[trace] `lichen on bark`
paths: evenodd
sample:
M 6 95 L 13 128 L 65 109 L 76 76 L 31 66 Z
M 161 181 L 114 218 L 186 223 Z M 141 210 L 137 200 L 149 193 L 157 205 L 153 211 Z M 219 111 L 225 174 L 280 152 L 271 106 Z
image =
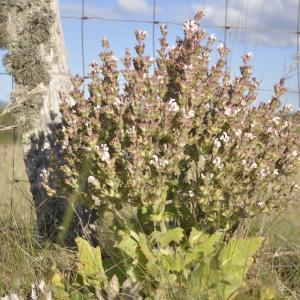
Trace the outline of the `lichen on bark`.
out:
M 47 86 L 50 81 L 50 63 L 45 59 L 44 55 L 51 52 L 50 36 L 51 32 L 51 27 L 54 21 L 54 15 L 49 0 L 35 0 L 31 1 L 25 0 L 1 0 L 0 19 L 0 47 L 6 48 L 8 52 L 3 60 L 6 70 L 13 76 L 17 86 L 16 92 L 12 93 L 12 101 L 17 101 L 17 94 L 25 94 L 41 84 Z M 28 130 L 35 126 L 36 116 L 38 117 L 43 104 L 43 95 L 36 96 L 25 102 L 14 111 L 14 115 L 17 123 L 22 129 L 22 131 Z M 12 18 L 18 24 L 11 27 Z
M 7 12 L 7 0 L 0 0 L 0 48 L 6 48 L 7 46 L 7 21 L 8 17 Z

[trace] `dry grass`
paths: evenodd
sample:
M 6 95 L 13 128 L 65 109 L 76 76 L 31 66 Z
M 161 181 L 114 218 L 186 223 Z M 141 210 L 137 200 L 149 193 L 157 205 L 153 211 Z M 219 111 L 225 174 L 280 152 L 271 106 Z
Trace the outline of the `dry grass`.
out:
M 293 300 L 300 299 L 300 222 L 299 217 L 300 207 L 299 203 L 291 206 L 289 210 L 275 216 L 266 216 L 258 222 L 256 220 L 256 230 L 261 231 L 266 238 L 264 246 L 256 259 L 255 268 L 250 279 L 254 291 L 261 290 L 270 289 L 276 297 L 273 299 L 289 299 Z
M 41 240 L 27 224 L 17 224 L 15 223 L 13 227 L 0 229 L 0 297 L 4 294 L 15 292 L 26 299 L 32 284 L 40 282 L 41 280 L 50 281 L 53 271 L 57 268 L 67 275 L 75 268 L 75 253 L 72 252 Z

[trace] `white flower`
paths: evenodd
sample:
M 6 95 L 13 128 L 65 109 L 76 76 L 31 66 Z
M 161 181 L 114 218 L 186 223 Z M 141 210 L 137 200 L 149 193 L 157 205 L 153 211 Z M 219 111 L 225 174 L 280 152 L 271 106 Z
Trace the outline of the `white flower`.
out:
M 245 57 L 249 60 L 253 59 L 253 53 L 251 52 L 249 52 L 245 54 Z
M 244 55 L 242 57 L 244 64 L 248 64 L 253 57 L 253 56 L 252 52 L 249 52 Z
M 253 53 L 252 52 L 249 52 L 245 55 L 248 57 L 250 58 L 248 59 L 252 59 L 253 57 Z
M 224 83 L 225 86 L 231 86 L 233 83 L 233 81 L 231 80 L 226 80 Z
M 41 171 L 40 177 L 46 181 L 48 180 L 49 176 L 49 171 L 47 169 L 43 168 Z
M 182 67 L 184 67 L 184 70 L 193 70 L 194 69 L 194 65 L 192 64 L 190 64 L 186 65 L 186 64 Z
M 191 196 L 191 198 L 194 197 L 194 195 L 195 195 L 193 191 L 189 190 L 188 194 L 190 198 Z
M 213 164 L 218 165 L 222 162 L 221 161 L 220 157 L 215 157 L 213 160 Z
M 65 101 L 67 101 L 67 105 L 72 108 L 72 107 L 76 105 L 76 101 L 72 98 L 69 98 Z
M 125 150 L 121 150 L 120 155 L 124 158 L 128 158 L 130 156 L 128 152 Z
M 156 155 L 153 155 L 151 160 L 149 162 L 150 165 L 159 165 L 161 167 L 166 167 L 168 164 L 169 166 L 169 164 L 168 160 L 164 159 L 165 158 L 160 158 Z
M 209 36 L 209 40 L 213 41 L 214 43 L 216 40 L 217 39 L 215 34 L 213 33 Z
M 290 104 L 288 104 L 284 106 L 283 109 L 283 110 L 287 112 L 291 112 L 293 110 L 293 106 Z
M 134 124 L 132 127 L 126 130 L 126 133 L 130 135 L 135 135 L 136 133 L 136 129 Z
M 189 110 L 187 113 L 186 111 L 183 107 L 182 111 L 184 119 L 185 118 L 190 119 L 194 117 L 195 115 L 195 114 L 194 110 Z
M 247 162 L 244 158 L 242 161 L 243 166 L 244 164 L 245 166 Z
M 298 154 L 299 153 L 295 150 L 291 153 L 292 155 L 292 157 L 296 157 Z
M 49 150 L 50 149 L 50 145 L 49 142 L 45 142 L 43 146 L 43 150 Z
M 174 112 L 178 112 L 179 111 L 179 107 L 178 104 L 177 104 L 175 99 L 170 99 L 168 102 L 168 106 L 170 111 Z
M 214 145 L 217 149 L 221 147 L 221 142 L 217 139 L 216 140 L 215 138 Z
M 137 30 L 136 31 L 136 37 L 141 40 L 145 40 L 143 39 L 147 38 L 148 34 L 147 31 Z
M 278 169 L 275 169 L 273 172 L 274 175 L 277 176 L 279 175 L 279 173 Z
M 265 203 L 261 201 L 256 204 L 261 208 L 263 208 L 265 205 Z
M 63 142 L 62 149 L 64 150 L 68 147 L 69 143 L 69 141 L 68 140 L 64 140 Z
M 149 164 L 150 163 L 152 165 L 153 165 L 158 162 L 159 159 L 157 155 L 153 155 L 152 158 L 154 159 L 150 160 Z
M 157 155 L 153 155 L 153 158 L 155 162 L 158 162 L 158 156 Z
M 272 133 L 273 132 L 273 128 L 271 127 L 270 126 L 267 130 L 267 133 Z
M 211 108 L 210 105 L 210 103 L 206 103 L 204 106 L 205 109 L 208 110 Z
M 161 167 L 165 167 L 165 166 L 169 165 L 169 164 L 168 160 L 164 159 L 165 158 L 160 158 L 158 162 Z
M 242 105 L 240 106 L 245 106 L 246 104 L 246 102 L 243 98 L 240 103 Z
M 229 141 L 229 137 L 227 133 L 225 132 L 223 132 L 220 138 L 220 140 L 224 142 L 225 143 L 227 143 Z
M 287 127 L 291 126 L 293 124 L 291 122 L 287 121 L 285 121 L 284 126 Z
M 260 172 L 260 174 L 262 177 L 266 177 L 267 175 L 268 174 L 266 169 L 262 169 Z
M 107 152 L 103 152 L 102 157 L 101 155 L 101 160 L 104 161 L 109 161 L 110 157 L 110 154 Z
M 250 168 L 252 169 L 256 169 L 257 168 L 257 164 L 255 162 L 251 164 Z
M 231 116 L 233 113 L 231 108 L 229 107 L 227 107 L 224 112 L 225 115 L 227 116 Z
M 255 137 L 256 136 L 251 133 L 245 133 L 245 137 L 250 138 L 248 139 L 253 140 Z
M 95 177 L 93 176 L 89 176 L 88 179 L 88 183 L 95 183 L 96 181 Z
M 223 50 L 224 48 L 224 44 L 221 42 L 220 42 L 217 48 L 219 51 Z
M 108 144 L 102 144 L 101 147 L 102 151 L 101 160 L 104 161 L 109 161 L 110 159 L 109 149 L 107 145 Z
M 224 44 L 220 42 L 218 46 L 218 50 L 220 50 L 224 49 Z
M 280 117 L 276 116 L 278 117 L 275 117 L 272 119 L 275 124 L 278 125 L 279 125 L 280 121 Z
M 116 97 L 114 102 L 113 105 L 117 106 L 115 107 L 120 107 L 121 103 L 122 104 L 121 100 L 117 97 Z
M 239 128 L 235 131 L 235 135 L 238 137 L 240 137 L 242 133 L 241 129 Z
M 187 116 L 187 118 L 193 118 L 195 116 L 195 112 L 193 110 L 189 110 L 191 111 L 188 111 Z
M 96 111 L 99 111 L 101 107 L 98 103 L 94 108 Z

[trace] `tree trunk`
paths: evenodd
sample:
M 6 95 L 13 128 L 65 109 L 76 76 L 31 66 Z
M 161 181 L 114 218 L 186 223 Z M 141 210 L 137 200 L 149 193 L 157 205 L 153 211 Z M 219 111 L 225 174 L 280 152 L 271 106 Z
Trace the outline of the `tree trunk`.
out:
M 68 95 L 71 88 L 70 74 L 68 66 L 59 14 L 58 0 L 0 0 L 0 47 L 7 49 L 8 53 L 4 59 L 4 63 L 8 72 L 13 75 L 15 82 L 15 89 L 12 93 L 11 98 L 14 108 L 13 112 L 18 126 L 22 131 L 26 167 L 37 215 L 37 221 L 39 232 L 45 237 L 55 237 L 63 222 L 67 205 L 66 200 L 49 198 L 41 182 L 47 171 L 50 154 L 59 160 L 59 150 L 55 142 L 55 128 L 60 119 L 59 107 L 60 101 L 60 92 Z M 84 214 L 78 207 L 76 215 L 84 219 Z M 83 227 L 79 230 L 75 231 L 71 239 L 76 235 L 82 233 Z M 79 223 L 75 221 L 74 226 Z

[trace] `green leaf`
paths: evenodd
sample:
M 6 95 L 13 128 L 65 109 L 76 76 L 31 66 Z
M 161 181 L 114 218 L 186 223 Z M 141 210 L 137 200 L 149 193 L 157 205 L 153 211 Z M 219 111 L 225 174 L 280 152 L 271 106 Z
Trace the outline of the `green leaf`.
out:
M 183 229 L 179 227 L 176 228 L 167 230 L 165 233 L 162 233 L 156 236 L 159 242 L 161 247 L 164 248 L 168 246 L 171 242 L 175 242 L 175 243 L 179 244 L 181 240 L 182 240 L 184 236 Z
M 136 253 L 137 243 L 129 234 L 126 234 L 122 236 L 122 240 L 115 246 L 120 249 L 130 257 L 134 258 L 136 257 Z
M 192 247 L 199 242 L 199 240 L 203 238 L 203 237 L 207 238 L 207 235 L 203 233 L 204 232 L 198 230 L 194 227 L 193 226 L 190 234 L 189 237 L 189 243 L 191 247 Z
M 221 282 L 220 273 L 218 267 L 217 260 L 214 258 L 204 257 L 201 261 L 201 263 L 194 263 L 194 269 L 189 277 L 187 284 L 187 290 L 191 299 L 224 299 L 218 296 L 218 292 L 216 289 L 217 283 Z
M 206 235 L 202 235 L 200 239 L 204 241 L 195 247 L 198 253 L 201 252 L 203 253 L 203 256 L 206 256 L 212 253 L 215 249 L 216 244 L 220 242 L 223 236 L 223 232 L 219 231 L 216 232 L 210 236 Z M 206 238 L 206 240 L 203 239 Z
M 170 251 L 169 255 L 164 255 L 160 257 L 159 263 L 161 263 L 165 270 L 169 272 L 169 271 L 184 272 L 189 273 L 190 269 L 189 265 L 191 265 L 197 262 L 198 254 L 193 251 L 189 249 L 182 249 L 181 247 L 177 247 L 176 252 L 174 251 Z
M 85 240 L 79 237 L 76 240 L 78 251 L 77 255 L 79 259 L 78 268 L 78 272 L 82 277 L 84 284 L 92 286 L 99 286 L 103 283 L 107 283 L 107 280 L 102 263 L 101 251 L 99 247 L 94 248 Z
M 222 249 L 219 256 L 220 266 L 221 270 L 223 274 L 223 278 L 228 284 L 224 287 L 222 292 L 225 300 L 236 291 L 240 288 L 243 287 L 245 276 L 252 265 L 254 260 L 252 256 L 255 254 L 260 247 L 264 239 L 263 237 L 256 237 L 254 238 L 233 240 L 229 241 L 227 245 Z

